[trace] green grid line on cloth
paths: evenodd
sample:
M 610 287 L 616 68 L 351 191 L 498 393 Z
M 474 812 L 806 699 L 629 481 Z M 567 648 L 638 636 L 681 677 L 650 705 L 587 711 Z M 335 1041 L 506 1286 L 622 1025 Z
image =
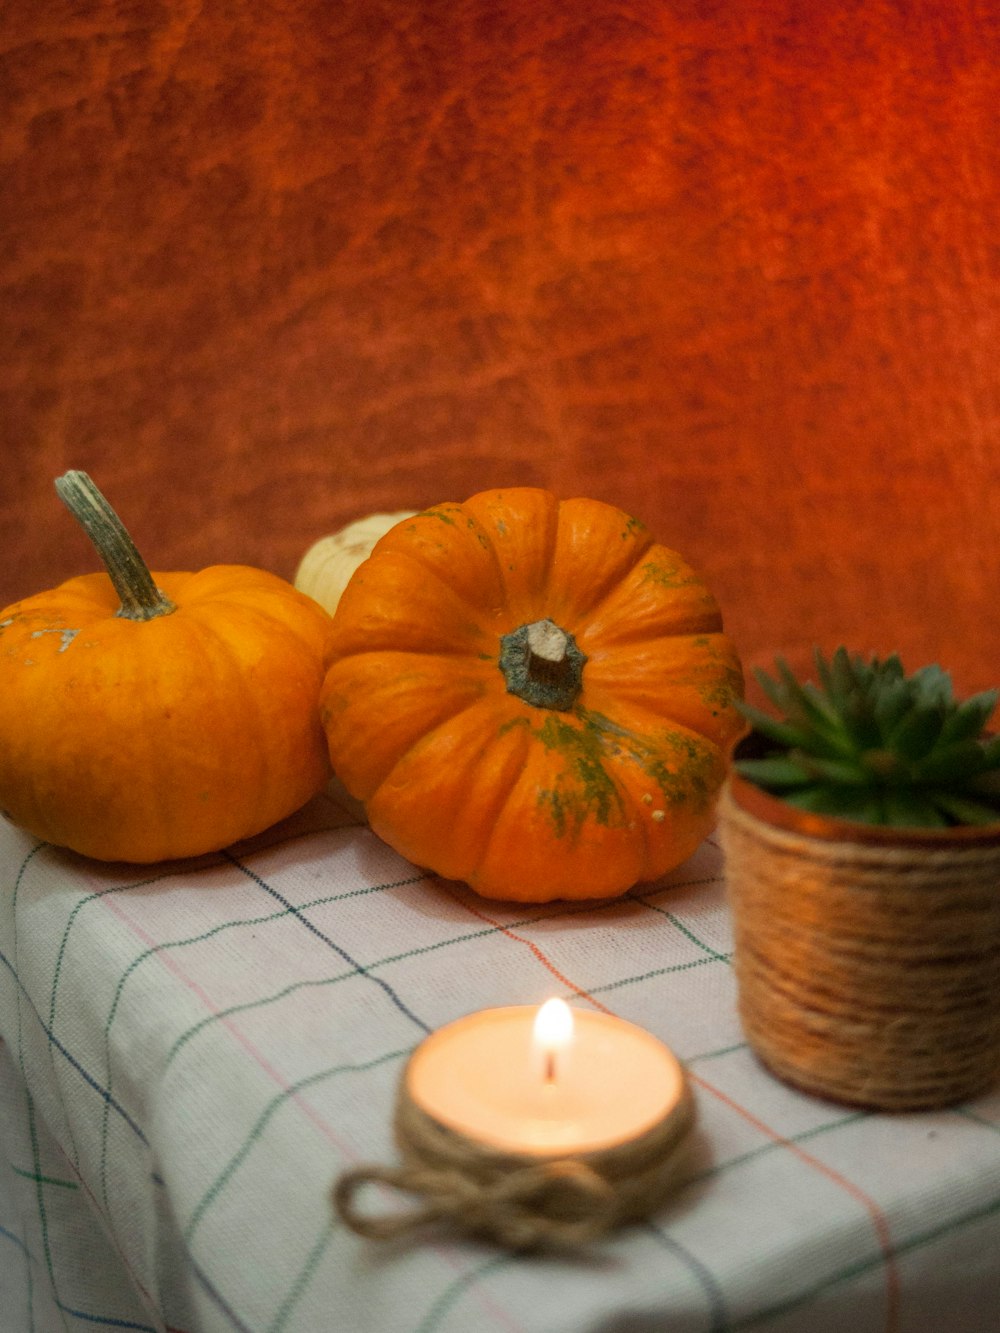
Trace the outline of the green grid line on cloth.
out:
M 107 1111 L 110 1104 L 110 1102 L 106 1100 L 105 1103 L 105 1114 L 107 1114 Z
M 715 962 L 721 962 L 728 979 L 727 957 L 723 949 L 707 943 L 681 914 L 675 923 L 668 918 L 675 915 L 672 905 L 664 908 L 665 895 L 680 891 L 680 885 L 665 885 L 656 887 L 642 896 L 651 898 L 652 916 L 661 916 L 666 925 L 700 949 L 705 956 L 699 962 L 699 966 L 693 966 L 693 960 L 675 955 L 673 960 L 655 968 L 648 968 L 630 971 L 621 969 L 620 964 L 627 956 L 618 957 L 617 944 L 620 937 L 609 931 L 607 935 L 608 944 L 616 946 L 614 954 L 604 958 L 605 971 L 609 960 L 613 964 L 619 964 L 617 974 L 611 974 L 592 986 L 584 987 L 582 978 L 574 979 L 573 960 L 579 957 L 575 942 L 582 939 L 575 927 L 567 933 L 563 933 L 563 925 L 568 925 L 573 917 L 582 922 L 587 919 L 587 910 L 553 911 L 546 913 L 543 921 L 541 914 L 533 914 L 526 919 L 523 912 L 519 915 L 497 911 L 494 925 L 481 930 L 456 932 L 454 937 L 435 941 L 431 944 L 417 943 L 410 947 L 384 950 L 365 960 L 364 966 L 367 971 L 384 967 L 393 971 L 392 986 L 396 988 L 404 1002 L 412 1006 L 415 1002 L 414 986 L 419 986 L 421 998 L 432 997 L 435 1008 L 433 1022 L 439 1022 L 438 1014 L 442 1008 L 455 1008 L 459 996 L 447 990 L 447 961 L 455 951 L 474 944 L 483 960 L 496 959 L 495 966 L 503 956 L 509 960 L 503 967 L 504 976 L 498 980 L 497 988 L 499 1002 L 517 1002 L 518 996 L 508 992 L 511 983 L 523 990 L 527 984 L 528 968 L 546 970 L 542 959 L 552 955 L 548 960 L 551 968 L 560 973 L 568 982 L 568 994 L 581 996 L 585 993 L 614 993 L 622 996 L 633 993 L 647 1005 L 653 994 L 652 988 L 667 979 L 678 985 L 686 985 L 685 978 L 708 974 Z M 269 1314 L 265 1317 L 251 1319 L 248 1314 L 249 1306 L 241 1306 L 241 1298 L 238 1285 L 220 1283 L 220 1275 L 214 1268 L 200 1273 L 196 1279 L 204 1290 L 213 1289 L 215 1293 L 214 1302 L 210 1300 L 210 1307 L 226 1322 L 218 1327 L 251 1327 L 254 1333 L 265 1328 L 299 1327 L 295 1319 L 307 1320 L 313 1317 L 309 1311 L 315 1311 L 315 1303 L 324 1284 L 331 1280 L 331 1267 L 343 1262 L 344 1237 L 335 1229 L 331 1232 L 328 1215 L 321 1222 L 317 1217 L 317 1229 L 302 1236 L 302 1241 L 295 1264 L 289 1267 L 284 1279 L 286 1283 L 281 1292 L 276 1292 Z M 19 973 L 11 971 L 9 960 L 4 956 L 8 974 L 13 976 L 14 985 L 12 989 L 20 1016 L 22 995 L 29 1003 L 24 1016 L 34 1018 L 45 1033 L 54 1068 L 59 1059 L 66 1062 L 63 1067 L 71 1070 L 74 1078 L 83 1079 L 88 1073 L 94 1085 L 81 1081 L 80 1087 L 87 1089 L 94 1105 L 100 1107 L 102 1116 L 106 1118 L 114 1116 L 115 1122 L 126 1127 L 130 1134 L 135 1130 L 148 1135 L 151 1124 L 144 1118 L 135 1119 L 137 1112 L 135 1105 L 112 1103 L 103 1095 L 109 1089 L 102 1089 L 99 1080 L 94 1077 L 92 1068 L 88 1069 L 88 1050 L 91 1056 L 96 1053 L 94 1046 L 82 1046 L 76 1023 L 75 1006 L 65 1012 L 74 1021 L 57 1037 L 52 1023 L 47 1031 L 41 1015 L 46 1009 L 57 1017 L 62 1011 L 62 1005 L 55 1005 L 55 968 L 50 968 L 52 990 L 48 997 L 50 1003 L 40 1007 L 35 1001 L 41 998 L 37 988 L 45 969 L 34 967 L 38 960 L 31 954 L 32 970 L 28 989 Z M 255 1024 L 255 1042 L 265 1038 L 271 1041 L 276 1028 L 271 1019 L 283 1016 L 277 1027 L 299 1021 L 298 1015 L 308 1014 L 313 1003 L 332 981 L 330 976 L 299 983 L 286 975 L 277 979 L 284 984 L 273 984 L 266 994 L 231 1005 L 232 1011 L 228 1016 L 234 1019 L 238 1016 L 248 1021 L 252 1018 Z M 278 863 L 269 862 L 271 869 L 264 873 L 261 858 L 266 858 L 270 849 L 261 847 L 253 851 L 252 869 L 262 880 L 271 881 L 278 874 L 278 880 L 272 885 L 291 907 L 298 910 L 291 913 L 303 931 L 315 940 L 317 929 L 327 936 L 329 943 L 326 947 L 337 948 L 336 935 L 331 932 L 332 920 L 329 913 L 337 907 L 329 900 L 336 895 L 327 895 L 328 901 L 322 905 L 313 904 L 311 896 L 303 891 L 307 886 L 292 862 L 280 858 Z M 716 1307 L 714 1315 L 706 1292 L 702 1289 L 702 1308 L 705 1318 L 712 1321 L 712 1327 L 724 1328 L 755 1327 L 771 1318 L 770 1307 L 753 1311 L 740 1310 L 738 1301 L 733 1304 L 727 1285 L 732 1279 L 723 1265 L 720 1271 L 717 1255 L 706 1263 L 704 1254 L 700 1258 L 697 1247 L 691 1249 L 691 1238 L 684 1230 L 685 1220 L 683 1214 L 678 1218 L 673 1216 L 669 1233 L 665 1233 L 667 1241 L 679 1246 L 708 1273 L 728 1302 L 726 1308 L 733 1308 L 728 1324 L 719 1322 L 720 1305 Z M 728 1181 L 737 1182 L 756 1163 L 784 1158 L 787 1154 L 783 1149 L 783 1145 L 794 1142 L 798 1136 L 804 1143 L 824 1138 L 840 1126 L 829 1124 L 824 1127 L 813 1125 L 802 1130 L 798 1134 L 788 1133 L 784 1139 L 767 1144 L 758 1144 L 756 1150 L 744 1147 L 741 1152 L 734 1152 L 730 1160 L 716 1163 L 711 1173 L 697 1184 L 699 1189 L 710 1188 L 713 1192 L 718 1189 L 729 1190 Z M 530 1318 L 523 1311 L 519 1314 L 512 1313 L 520 1308 L 514 1298 L 522 1270 L 517 1260 L 508 1265 L 502 1265 L 494 1270 L 490 1282 L 490 1301 L 502 1292 L 496 1287 L 496 1281 L 501 1280 L 508 1313 L 504 1314 L 501 1308 L 491 1308 L 489 1316 L 497 1326 L 531 1328 Z M 178 1016 L 187 1026 L 183 1028 L 176 1024 L 172 1025 L 165 1039 L 160 1059 L 167 1049 L 172 1051 L 171 1074 L 187 1077 L 189 1069 L 204 1067 L 204 1060 L 199 1058 L 191 1065 L 192 1057 L 197 1056 L 195 1046 L 188 1040 L 177 1046 L 181 1031 L 191 1031 L 188 1015 L 193 1011 L 188 1007 L 178 1011 Z M 195 946 L 188 950 L 196 966 L 189 979 L 202 990 L 207 999 L 215 995 L 221 996 L 222 992 L 214 989 L 216 978 L 212 973 L 211 957 L 219 960 L 217 946 L 223 937 L 232 941 L 235 937 L 232 931 L 213 933 L 204 958 Z M 440 1265 L 448 1254 L 461 1255 L 459 1272 L 449 1280 L 455 1282 L 464 1281 L 466 1293 L 470 1299 L 481 1301 L 486 1295 L 475 1261 L 475 1252 L 460 1246 L 456 1249 L 447 1249 L 435 1255 L 434 1262 Z M 381 913 L 388 906 L 399 929 L 405 930 L 407 921 L 417 919 L 406 916 L 417 902 L 435 903 L 434 886 L 426 885 L 420 897 L 400 897 L 398 892 L 367 895 L 368 901 L 382 903 Z M 730 1063 L 726 1057 L 730 1056 L 738 1062 L 732 1069 L 750 1067 L 749 1059 L 739 1044 L 732 1041 L 722 1041 L 716 1049 L 688 1053 L 689 1064 L 701 1060 L 712 1061 L 713 1068 L 718 1064 L 725 1074 Z M 178 946 L 170 941 L 178 933 L 176 927 L 180 919 L 176 915 L 169 918 L 175 927 L 171 934 L 165 934 L 159 921 L 153 922 L 144 917 L 141 926 L 152 942 L 143 944 L 143 949 L 154 950 L 157 959 L 170 953 Z M 224 1044 L 219 1046 L 214 1031 L 222 1028 L 221 1019 L 211 1015 L 208 1028 L 199 1026 L 207 1020 L 204 1014 L 195 1023 L 205 1047 L 201 1056 L 208 1054 L 208 1047 L 214 1054 L 231 1053 L 226 1055 L 227 1060 L 235 1059 L 238 1054 L 237 1048 L 232 1044 L 231 1034 L 224 1039 Z M 957 1213 L 950 1218 L 943 1219 L 933 1230 L 927 1229 L 927 1237 L 911 1236 L 895 1242 L 894 1251 L 897 1255 L 917 1249 L 920 1244 L 931 1244 L 935 1237 L 950 1234 L 949 1229 L 962 1226 L 961 1219 Z M 115 938 L 115 972 L 111 978 L 113 985 L 121 984 L 123 970 L 135 964 L 138 955 L 134 947 L 124 953 L 121 948 L 125 938 L 119 933 Z M 119 1053 L 122 1034 L 118 1032 L 118 1019 L 125 1014 L 124 999 L 119 999 L 114 1015 L 115 1027 L 108 1023 L 109 1041 L 109 1053 L 113 1053 L 117 1062 L 113 1067 L 118 1068 L 122 1057 Z M 76 897 L 68 899 L 68 910 L 77 912 L 73 923 L 67 922 L 65 913 L 56 931 L 49 934 L 51 940 L 62 937 L 69 939 L 68 925 L 72 924 L 75 932 L 79 920 L 85 919 L 77 909 L 82 905 L 78 892 Z M 884 1256 L 869 1256 L 855 1259 L 851 1265 L 843 1266 L 840 1271 L 847 1274 L 856 1271 L 861 1275 L 873 1268 L 877 1271 L 884 1261 Z M 257 1102 L 257 1117 L 260 1118 L 260 1108 L 267 1105 L 267 1097 L 283 1106 L 290 1105 L 289 1100 L 279 1093 L 277 1100 L 273 1091 L 266 1095 L 264 1085 L 258 1080 L 255 1084 L 247 1086 L 246 1093 L 257 1087 L 259 1091 L 253 1091 L 253 1097 Z M 366 1115 L 354 1123 L 349 1131 L 352 1136 L 361 1133 L 354 1141 L 355 1151 L 366 1152 L 367 1135 L 372 1116 Z M 970 1110 L 966 1121 L 970 1128 L 974 1126 L 977 1116 L 992 1143 L 997 1128 L 987 1115 Z M 61 950 L 59 970 L 67 959 L 75 969 L 84 954 L 72 941 Z M 227 1159 L 231 1161 L 245 1139 L 242 1131 L 234 1128 L 235 1132 L 228 1135 L 229 1158 L 221 1159 L 223 1167 Z M 284 842 L 286 850 L 312 853 L 312 833 L 305 833 L 305 844 L 294 838 Z M 767 1101 L 773 1097 L 774 1091 L 767 1079 L 760 1075 L 752 1090 L 754 1097 L 761 1096 Z M 161 908 L 158 896 L 148 902 L 140 892 L 130 910 L 134 914 L 137 904 L 152 908 L 154 916 Z M 995 1216 L 989 1200 L 980 1204 L 977 1210 L 966 1210 L 969 1216 L 981 1216 L 987 1220 Z M 238 1191 L 246 1187 L 239 1184 L 240 1174 L 250 1159 L 250 1150 L 229 1177 Z M 259 1156 L 258 1148 L 267 1156 L 274 1145 L 269 1134 L 266 1144 L 261 1139 L 253 1139 L 254 1157 Z M 660 947 L 671 950 L 671 934 L 657 933 L 654 937 L 644 932 L 643 939 L 655 939 Z M 81 1133 L 81 1144 L 90 1169 L 93 1159 L 93 1144 L 88 1142 L 87 1133 Z M 156 1187 L 162 1193 L 177 1186 L 169 1170 L 159 1177 L 163 1183 Z M 198 1225 L 206 1224 L 211 1217 L 219 1196 L 215 1197 L 203 1210 L 198 1220 Z M 827 1290 L 836 1283 L 836 1276 L 828 1272 L 822 1276 L 822 1284 L 814 1286 L 815 1291 Z M 729 1121 L 717 1119 L 713 1110 L 713 1128 L 722 1130 L 723 1134 L 729 1135 L 733 1132 Z M 325 914 L 324 921 L 307 924 L 298 915 L 315 911 Z M 228 881 L 224 892 L 229 895 L 227 902 L 246 904 L 245 896 L 234 893 Z M 248 938 L 245 943 L 250 946 L 250 956 L 260 959 L 265 957 L 260 944 L 252 945 Z M 55 1189 L 52 1195 L 67 1203 L 73 1196 L 73 1191 Z M 545 924 L 544 948 L 537 937 L 531 938 L 533 929 Z M 81 943 L 89 948 L 93 945 L 93 931 L 85 930 Z M 114 885 L 104 884 L 100 896 L 125 887 L 119 883 Z M 113 988 L 105 990 L 108 1002 L 103 1012 L 108 1016 L 110 1004 L 114 1003 Z M 592 911 L 593 930 L 600 929 L 601 912 Z M 813 1296 L 799 1294 L 795 1300 L 806 1307 Z M 854 1132 L 863 1135 L 865 1128 L 865 1118 L 861 1117 Z M 706 890 L 718 885 L 718 875 L 705 877 L 710 881 Z M 336 1163 L 330 1162 L 326 1171 L 331 1179 L 336 1169 Z M 225 1127 L 219 1126 L 220 1143 L 227 1141 Z M 88 1131 L 94 1127 L 82 1118 L 77 1123 Z M 33 1163 L 33 1170 L 39 1174 L 45 1174 L 41 1163 Z M 329 1114 L 323 1102 L 317 1109 L 321 1117 Z M 476 906 L 471 899 L 460 904 L 463 910 L 469 906 Z M 137 1010 L 134 1002 L 129 1001 L 130 1018 Z M 444 1294 L 449 1289 L 447 1283 L 438 1287 L 439 1294 Z M 171 985 L 184 985 L 176 975 L 171 981 Z M 247 929 L 239 933 L 246 937 L 254 927 L 247 925 Z M 785 1309 L 779 1302 L 771 1302 L 775 1310 Z M 137 985 L 137 974 L 130 977 L 130 985 Z M 346 973 L 343 984 L 358 973 Z M 283 911 L 273 915 L 288 918 L 289 912 Z M 148 988 L 143 982 L 139 988 L 144 996 Z M 34 898 L 30 905 L 32 912 L 39 904 Z M 197 1267 L 198 1261 L 189 1255 L 192 1266 Z M 233 921 L 233 927 L 246 925 L 241 921 Z M 436 978 L 429 991 L 427 985 L 430 978 Z M 272 1116 L 272 1125 L 279 1124 L 274 1112 Z M 27 862 L 21 868 L 22 875 L 27 873 Z M 731 981 L 727 981 L 728 990 L 724 993 L 731 994 Z M 282 1134 L 279 1141 L 287 1142 L 287 1134 Z M 34 858 L 42 850 L 37 847 L 32 854 Z M 127 1118 L 131 1113 L 134 1124 L 130 1126 Z M 182 882 L 186 882 L 186 874 L 177 877 Z M 448 916 L 448 929 L 455 916 Z M 262 933 L 267 936 L 270 928 L 265 926 Z M 702 1109 L 707 1113 L 710 1109 L 706 1102 Z M 883 1200 L 883 1206 L 891 1206 L 891 1201 Z M 101 1056 L 105 1054 L 103 1047 L 97 1047 Z M 302 1323 L 302 1330 L 309 1329 L 308 1323 Z M 76 984 L 75 972 L 69 984 Z M 309 1000 L 304 1011 L 300 1003 Z M 50 875 L 50 868 L 46 864 L 45 875 Z M 188 929 L 189 934 L 205 933 Z M 433 1273 L 432 1269 L 425 1273 L 425 1279 Z M 264 1019 L 268 1020 L 262 1028 L 259 1021 Z M 512 935 L 522 935 L 519 940 L 512 939 Z M 487 945 L 492 952 L 481 952 Z M 202 1262 L 209 1252 L 202 1251 Z M 547 976 L 552 977 L 554 972 L 547 969 Z M 740 1096 L 744 1095 L 746 1088 L 740 1088 Z M 688 994 L 688 991 L 678 991 L 678 995 Z M 591 922 L 587 923 L 587 931 L 591 931 Z M 498 946 L 502 948 L 499 955 L 495 951 Z M 512 971 L 509 965 L 517 959 Z M 364 834 L 364 830 L 358 830 L 359 837 Z M 382 1113 L 384 1118 L 386 1108 L 383 1104 Z M 316 1087 L 323 1081 L 318 1077 Z M 21 1163 L 22 1172 L 28 1169 Z M 40 1104 L 45 1108 L 44 1096 Z M 223 1006 L 216 1004 L 220 1012 Z M 345 896 L 361 897 L 357 894 Z M 109 1070 L 113 1066 L 109 1060 Z M 216 1318 L 209 1313 L 208 1318 Z M 417 874 L 414 879 L 422 878 Z M 380 916 L 380 925 L 384 924 Z

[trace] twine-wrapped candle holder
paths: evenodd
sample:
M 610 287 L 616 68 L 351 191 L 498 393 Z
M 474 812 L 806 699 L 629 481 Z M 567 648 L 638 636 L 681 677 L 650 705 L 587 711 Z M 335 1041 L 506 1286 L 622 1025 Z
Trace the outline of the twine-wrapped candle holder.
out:
M 1000 1075 L 1000 827 L 893 831 L 802 813 L 733 773 L 720 800 L 720 828 L 733 921 L 740 1016 L 749 1042 L 764 1064 L 792 1085 L 842 1102 L 885 1110 L 919 1110 L 955 1104 L 987 1089 Z
M 668 1049 L 661 1047 L 669 1092 L 650 1122 L 590 1150 L 517 1148 L 462 1127 L 420 1102 L 426 1091 L 413 1076 L 414 1068 L 437 1039 L 463 1026 L 463 1019 L 427 1039 L 411 1056 L 398 1085 L 393 1128 L 401 1160 L 399 1166 L 365 1165 L 345 1172 L 336 1183 L 332 1201 L 341 1220 L 357 1234 L 372 1240 L 412 1239 L 437 1223 L 482 1236 L 513 1249 L 572 1248 L 588 1244 L 615 1227 L 646 1216 L 659 1207 L 690 1171 L 694 1103 L 684 1071 Z M 361 1206 L 361 1191 L 378 1184 L 416 1198 L 414 1206 L 396 1211 L 368 1212 Z M 489 1040 L 491 1023 L 520 1022 L 519 1009 L 484 1011 L 465 1020 L 474 1029 L 480 1025 Z M 585 1015 L 590 1022 L 627 1030 L 633 1026 L 601 1015 Z M 601 1069 L 610 1099 L 615 1096 L 615 1069 Z M 525 1112 L 525 1142 L 530 1138 L 531 1110 Z M 460 1057 L 455 1066 L 458 1080 L 466 1073 Z M 447 1084 L 444 1090 L 445 1109 L 449 1111 Z M 476 1082 L 466 1076 L 466 1089 Z

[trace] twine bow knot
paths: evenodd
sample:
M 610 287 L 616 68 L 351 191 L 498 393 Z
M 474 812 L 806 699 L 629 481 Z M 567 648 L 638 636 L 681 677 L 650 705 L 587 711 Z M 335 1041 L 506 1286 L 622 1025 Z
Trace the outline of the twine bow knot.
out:
M 372 1240 L 408 1237 L 432 1223 L 449 1222 L 466 1231 L 478 1232 L 514 1249 L 583 1247 L 623 1221 L 648 1215 L 678 1183 L 684 1173 L 695 1107 L 685 1081 L 674 1109 L 638 1138 L 583 1156 L 533 1158 L 489 1147 L 445 1126 L 421 1110 L 408 1094 L 403 1080 L 397 1101 L 394 1131 L 402 1159 L 400 1166 L 366 1165 L 345 1172 L 334 1187 L 333 1200 L 340 1219 L 355 1232 Z M 377 1214 L 363 1211 L 356 1201 L 361 1190 L 374 1183 L 417 1196 L 421 1203 L 408 1210 Z
M 513 1248 L 533 1248 L 540 1245 L 571 1246 L 583 1244 L 603 1233 L 615 1220 L 616 1192 L 606 1179 L 585 1162 L 559 1158 L 487 1176 L 416 1166 L 394 1168 L 362 1167 L 342 1175 L 333 1194 L 339 1215 L 354 1231 L 372 1239 L 403 1237 L 437 1221 L 455 1221 L 467 1230 L 484 1233 Z M 423 1198 L 423 1204 L 406 1212 L 377 1216 L 360 1212 L 354 1200 L 364 1185 L 380 1183 Z

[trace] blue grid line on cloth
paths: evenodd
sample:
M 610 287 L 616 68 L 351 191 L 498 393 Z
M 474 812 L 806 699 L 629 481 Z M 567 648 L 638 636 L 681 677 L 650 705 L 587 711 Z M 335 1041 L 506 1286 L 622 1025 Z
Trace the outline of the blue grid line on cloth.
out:
M 358 975 L 357 968 L 352 969 L 331 976 L 290 983 L 274 993 L 235 1004 L 211 1014 L 191 1025 L 176 1038 L 165 1059 L 164 1072 L 187 1042 L 216 1022 L 237 1013 L 246 1013 L 289 997 L 301 990 L 324 987 L 346 981 Z M 498 934 L 503 928 L 498 925 L 490 925 L 376 959 L 365 965 L 370 972 L 390 964 L 436 952 L 454 945 Z M 247 924 L 261 924 L 286 916 L 287 910 L 278 913 L 219 926 L 195 936 L 159 944 L 141 956 L 143 960 L 167 949 L 190 943 L 198 943 L 224 929 Z M 379 892 L 424 880 L 428 876 L 418 875 L 384 885 L 335 895 L 326 895 L 302 904 L 302 911 L 346 898 Z M 652 973 L 638 975 L 612 984 L 616 986 L 701 965 L 714 959 L 726 961 L 728 956 L 716 953 L 702 944 L 709 954 L 707 958 L 669 965 Z M 553 920 L 590 910 L 598 910 L 586 904 L 560 910 L 540 912 L 511 923 L 512 929 L 526 926 L 541 920 Z M 683 931 L 690 937 L 700 944 L 690 932 Z
M 347 951 L 337 944 L 305 915 L 301 908 L 294 905 L 261 876 L 251 870 L 232 854 L 225 853 L 234 866 L 292 913 L 302 924 L 360 974 L 368 977 L 381 987 L 400 1011 L 428 1036 L 432 1029 L 404 1003 L 394 989 L 384 979 L 373 976 L 365 966 L 354 959 Z
M 202 1284 L 209 1295 L 214 1301 L 220 1294 L 217 1285 L 210 1281 Z M 231 1306 L 227 1301 L 223 1300 L 220 1308 L 226 1312 L 228 1317 L 232 1316 L 237 1319 L 237 1324 L 241 1326 L 240 1322 L 233 1311 Z M 194 1257 L 190 1250 L 186 1250 L 192 1263 L 195 1263 Z M 373 1061 L 372 1064 L 383 1062 L 386 1057 L 382 1057 L 381 1061 Z M 364 976 L 364 971 L 358 974 Z M 105 905 L 110 907 L 110 902 Z M 411 1048 L 406 1048 L 407 1052 Z
M 890 1232 L 884 1212 L 874 1199 L 852 1182 L 795 1146 L 784 1136 L 772 1129 L 762 1120 L 701 1076 L 693 1075 L 694 1081 L 716 1097 L 720 1098 L 774 1139 L 777 1143 L 791 1148 L 804 1163 L 812 1166 L 841 1185 L 866 1208 L 870 1215 L 879 1242 L 880 1258 L 886 1272 L 887 1328 L 895 1325 L 895 1312 L 898 1302 L 898 1277 L 895 1266 Z M 508 928 L 503 928 L 503 934 L 516 943 L 527 946 L 543 967 L 568 986 L 581 998 L 610 1013 L 599 1001 L 594 1000 L 590 991 L 572 982 L 557 969 L 534 942 L 515 933 Z M 486 912 L 466 905 L 479 919 L 488 921 L 492 919 Z
M 111 1094 L 82 1064 L 73 1054 L 52 1032 L 18 974 L 13 964 L 2 950 L 0 950 L 0 963 L 6 967 L 17 985 L 19 992 L 26 999 L 42 1030 L 51 1044 L 66 1060 L 92 1089 L 119 1114 L 143 1143 L 148 1143 L 145 1133 L 124 1108 Z
M 22 1238 L 14 1233 L 4 1226 L 0 1224 L 0 1236 L 16 1245 L 21 1250 L 28 1260 L 34 1262 L 34 1259 L 29 1248 Z
M 548 914 L 539 912 L 536 912 L 535 916 L 528 920 L 532 920 L 536 919 L 538 915 L 562 915 L 562 912 Z M 327 941 L 339 954 L 344 952 L 338 948 L 340 947 L 336 945 L 331 941 Z M 260 877 L 254 877 L 259 880 Z M 497 930 L 497 927 L 492 928 Z M 700 941 L 697 942 L 700 944 Z
M 961 1220 L 952 1219 L 949 1223 L 944 1223 L 925 1235 L 912 1237 L 897 1248 L 897 1252 L 902 1252 L 907 1248 L 915 1247 L 920 1244 L 927 1243 L 937 1235 L 942 1234 L 955 1226 L 961 1224 Z M 773 1316 L 773 1311 L 764 1311 L 745 1317 L 757 1323 Z M 854 1269 L 859 1270 L 877 1266 L 881 1259 L 877 1257 L 859 1265 L 855 1264 Z M 986 1205 L 975 1213 L 975 1216 L 981 1215 L 991 1215 L 995 1210 L 993 1205 Z M 703 1056 L 694 1058 L 710 1059 L 726 1052 L 722 1050 L 711 1052 L 705 1052 Z M 995 1132 L 996 1126 L 991 1122 L 980 1117 L 978 1122 L 983 1124 Z M 741 1321 L 736 1327 L 750 1327 L 754 1324 Z M 776 1143 L 772 1145 L 764 1145 L 765 1149 L 771 1146 L 777 1148 L 780 1144 Z M 826 1279 L 823 1285 L 828 1285 L 832 1279 Z M 735 1166 L 739 1164 L 735 1161 L 727 1165 Z M 734 1047 L 724 1048 L 731 1051 Z M 497 925 L 496 929 L 503 929 Z
M 258 1121 L 251 1132 L 251 1138 L 245 1141 L 239 1152 L 230 1162 L 206 1193 L 185 1228 L 185 1240 L 189 1243 L 202 1216 L 215 1197 L 221 1185 L 232 1173 L 242 1160 L 252 1141 L 256 1136 L 264 1120 L 280 1105 L 287 1099 L 287 1093 L 281 1093 L 271 1101 L 264 1114 Z M 366 969 L 360 968 L 343 948 L 330 939 L 325 933 L 318 930 L 313 923 L 300 917 L 309 928 L 342 957 L 367 976 L 371 975 L 370 967 Z M 287 900 L 261 877 L 255 873 L 247 872 L 254 881 L 271 893 L 287 906 Z M 405 1006 L 401 1005 L 395 992 L 390 990 L 390 994 L 399 1007 L 407 1012 Z M 697 1264 L 697 1271 L 700 1278 L 703 1271 L 703 1266 Z M 503 929 L 505 933 L 509 933 L 509 928 L 494 926 L 493 929 Z M 684 1254 L 683 1247 L 677 1246 L 677 1252 Z M 327 1072 L 339 1072 L 345 1067 L 341 1066 L 339 1069 Z M 701 941 L 696 939 L 696 943 L 705 948 Z M 528 920 L 533 921 L 537 919 L 537 914 Z M 552 915 L 565 915 L 564 911 Z M 358 1066 L 347 1066 L 356 1070 Z M 378 1063 L 384 1062 L 384 1056 Z
M 331 941 L 327 940 L 327 941 L 330 945 L 332 947 L 342 953 L 343 951 L 339 950 L 337 946 Z M 507 934 L 508 932 L 509 934 L 509 926 L 508 928 L 504 928 L 497 926 L 499 925 L 494 925 L 495 930 L 496 929 L 505 929 Z M 696 941 L 701 947 L 705 947 L 702 943 L 701 941 L 696 939 Z M 256 877 L 259 881 L 260 877 Z M 283 900 L 286 902 L 287 904 L 287 900 Z

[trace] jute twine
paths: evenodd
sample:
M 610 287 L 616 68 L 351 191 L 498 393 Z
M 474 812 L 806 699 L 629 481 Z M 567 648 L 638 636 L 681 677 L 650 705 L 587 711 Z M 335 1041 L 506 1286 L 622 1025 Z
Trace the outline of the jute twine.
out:
M 646 1216 L 658 1207 L 683 1178 L 695 1106 L 686 1083 L 678 1107 L 641 1137 L 602 1151 L 570 1157 L 542 1157 L 496 1150 L 458 1133 L 424 1112 L 410 1097 L 402 1079 L 393 1124 L 403 1164 L 395 1167 L 361 1166 L 342 1175 L 334 1187 L 334 1204 L 340 1219 L 356 1233 L 371 1239 L 411 1238 L 432 1224 L 449 1224 L 519 1250 L 547 1247 L 572 1248 L 587 1244 L 619 1224 Z M 369 1214 L 359 1209 L 357 1197 L 365 1185 L 386 1185 L 422 1200 L 416 1207 L 400 1212 Z
M 954 847 L 916 847 L 830 841 L 778 828 L 741 808 L 726 789 L 720 801 L 720 828 L 733 915 L 740 1014 L 749 1042 L 766 1065 L 791 1084 L 840 1101 L 887 1110 L 924 1109 L 952 1104 L 986 1089 L 1000 1074 L 1000 845 L 967 843 Z

